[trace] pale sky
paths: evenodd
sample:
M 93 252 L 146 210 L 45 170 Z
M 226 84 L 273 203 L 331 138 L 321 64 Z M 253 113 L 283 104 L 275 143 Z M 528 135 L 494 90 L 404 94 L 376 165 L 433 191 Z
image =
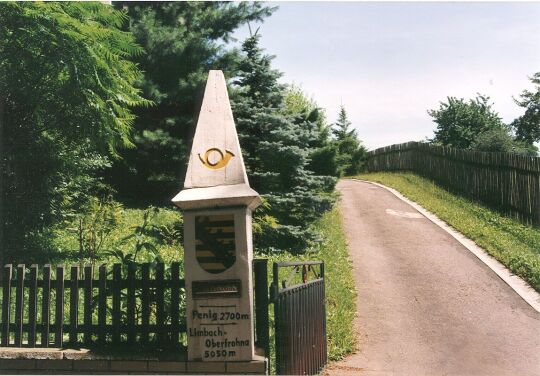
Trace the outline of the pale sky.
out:
M 424 3 L 330 2 L 273 2 L 269 5 L 278 5 L 279 9 L 261 25 L 252 25 L 252 29 L 260 28 L 262 46 L 268 54 L 277 55 L 272 65 L 284 73 L 283 83 L 296 83 L 321 106 L 326 109 L 329 121 L 334 122 L 341 103 L 345 106 L 352 122 L 366 146 L 371 149 L 391 144 L 432 137 L 435 126 L 426 111 L 438 107 L 439 102 L 449 96 L 472 98 L 479 92 L 491 97 L 494 106 L 505 122 L 510 122 L 522 113 L 522 109 L 513 103 L 512 96 L 517 97 L 524 88 L 533 89 L 528 77 L 540 70 L 540 3 Z M 242 41 L 249 32 L 247 26 L 236 33 L 235 37 Z

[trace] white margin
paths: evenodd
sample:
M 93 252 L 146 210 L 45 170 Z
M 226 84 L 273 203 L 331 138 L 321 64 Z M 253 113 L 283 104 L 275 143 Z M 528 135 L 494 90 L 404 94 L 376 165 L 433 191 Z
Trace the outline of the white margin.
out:
M 413 201 L 405 197 L 394 189 L 378 183 L 352 178 L 348 179 L 358 181 L 374 185 L 387 190 L 403 201 L 411 206 L 454 238 L 493 271 L 525 301 L 534 309 L 540 313 L 540 294 L 536 291 L 520 277 L 511 273 L 506 267 L 490 255 L 473 241 L 469 239 L 433 214 L 428 211 Z

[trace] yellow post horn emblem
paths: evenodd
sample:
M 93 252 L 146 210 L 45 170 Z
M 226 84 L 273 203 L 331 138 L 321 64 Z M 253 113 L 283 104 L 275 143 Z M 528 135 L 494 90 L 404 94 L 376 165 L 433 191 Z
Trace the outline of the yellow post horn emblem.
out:
M 205 153 L 203 158 L 200 153 L 198 155 L 200 160 L 204 166 L 210 169 L 216 170 L 225 167 L 234 155 L 231 151 L 225 150 L 225 155 L 221 150 L 217 148 L 209 148 Z M 220 157 L 217 161 L 211 162 L 209 158 L 212 152 L 218 153 Z

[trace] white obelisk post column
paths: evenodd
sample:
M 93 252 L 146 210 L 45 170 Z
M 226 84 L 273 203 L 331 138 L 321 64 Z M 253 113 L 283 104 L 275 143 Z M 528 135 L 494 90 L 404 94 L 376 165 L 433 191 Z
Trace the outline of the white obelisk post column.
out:
M 210 71 L 195 133 L 183 190 L 173 199 L 174 203 L 184 211 L 184 236 L 186 296 L 187 302 L 188 360 L 210 361 L 254 360 L 253 295 L 252 266 L 253 253 L 252 244 L 251 212 L 261 203 L 258 193 L 250 188 L 245 169 L 228 96 L 225 80 L 222 71 Z

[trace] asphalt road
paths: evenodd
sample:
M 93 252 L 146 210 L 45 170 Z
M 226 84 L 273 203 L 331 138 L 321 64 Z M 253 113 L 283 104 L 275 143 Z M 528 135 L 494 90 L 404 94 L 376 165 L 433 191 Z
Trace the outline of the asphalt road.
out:
M 331 365 L 326 373 L 335 375 L 540 375 L 540 314 L 533 309 L 492 271 L 453 238 L 414 209 L 387 191 L 372 184 L 343 179 L 337 186 L 342 195 L 341 205 L 345 231 L 354 268 L 354 274 L 358 293 L 357 302 L 358 315 L 355 324 L 358 340 L 358 352 L 343 361 Z

